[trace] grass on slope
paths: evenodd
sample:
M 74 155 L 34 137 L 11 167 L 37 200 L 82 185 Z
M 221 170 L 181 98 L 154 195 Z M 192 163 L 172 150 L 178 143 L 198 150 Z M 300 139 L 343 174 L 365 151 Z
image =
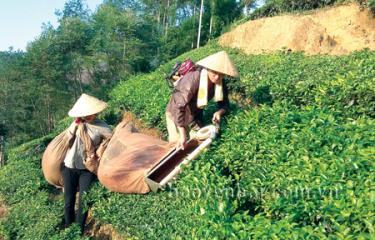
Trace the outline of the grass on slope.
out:
M 125 236 L 142 239 L 182 239 L 186 238 L 225 239 L 271 238 L 276 239 L 371 239 L 374 235 L 374 197 L 372 187 L 374 180 L 374 135 L 375 77 L 375 52 L 363 51 L 340 57 L 326 56 L 306 56 L 301 53 L 277 53 L 269 55 L 245 55 L 235 50 L 227 49 L 241 73 L 241 80 L 229 80 L 230 90 L 238 103 L 232 105 L 232 113 L 223 121 L 221 136 L 208 150 L 183 171 L 177 182 L 162 192 L 143 195 L 128 195 L 111 193 L 98 184 L 89 192 L 88 201 L 93 202 L 93 215 L 98 222 L 113 224 L 115 228 Z M 0 233 L 11 238 L 25 238 L 44 239 L 58 236 L 62 239 L 69 235 L 75 236 L 75 228 L 62 231 L 56 228 L 62 215 L 62 200 L 50 197 L 52 190 L 42 178 L 40 166 L 40 155 L 51 136 L 12 150 L 8 165 L 0 171 L 0 193 L 11 207 L 9 216 L 0 226 Z M 170 94 L 164 79 L 176 60 L 172 61 L 151 73 L 136 76 L 119 84 L 110 95 L 110 108 L 104 117 L 110 122 L 124 110 L 130 110 L 149 125 L 161 129 L 165 134 L 164 111 Z M 179 56 L 178 61 L 189 57 L 196 61 L 221 49 L 215 43 Z M 29 236 L 31 227 L 37 232 Z M 27 209 L 26 214 L 21 214 L 21 209 Z M 39 145 L 39 151 L 30 150 Z M 210 113 L 215 109 L 211 104 Z

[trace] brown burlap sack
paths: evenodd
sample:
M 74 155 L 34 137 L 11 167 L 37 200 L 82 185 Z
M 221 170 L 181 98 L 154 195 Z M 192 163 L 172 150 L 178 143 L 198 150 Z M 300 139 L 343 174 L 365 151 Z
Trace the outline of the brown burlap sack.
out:
M 154 166 L 162 160 L 163 156 L 169 152 L 173 146 L 170 144 L 157 138 L 140 133 L 134 132 L 134 128 L 126 122 L 121 122 L 116 128 L 112 137 L 101 159 L 98 171 L 98 176 L 100 183 L 110 190 L 115 192 L 126 193 L 138 193 L 143 194 L 149 192 L 150 190 L 144 178 L 147 172 Z
M 71 138 L 67 131 L 64 131 L 53 139 L 49 144 L 46 149 L 43 155 L 42 160 L 42 170 L 45 178 L 49 183 L 58 187 L 63 187 L 63 181 L 61 173 L 61 166 L 64 159 L 69 148 L 69 142 Z

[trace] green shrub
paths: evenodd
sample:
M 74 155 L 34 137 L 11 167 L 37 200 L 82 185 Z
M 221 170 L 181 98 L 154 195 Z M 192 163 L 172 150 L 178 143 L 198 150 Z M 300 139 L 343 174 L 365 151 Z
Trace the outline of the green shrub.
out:
M 287 105 L 276 105 L 271 108 L 266 106 L 241 113 L 229 121 L 226 133 L 222 136 L 220 148 L 214 157 L 221 158 L 230 174 L 237 181 L 240 198 L 238 211 L 239 215 L 244 215 L 250 225 L 256 220 L 267 221 L 272 225 L 268 230 L 270 235 L 282 223 L 299 231 L 304 226 L 303 235 L 297 235 L 296 239 L 307 237 L 307 228 L 322 236 L 334 235 L 338 237 L 370 236 L 373 232 L 373 225 L 374 217 L 371 213 L 375 210 L 370 190 L 373 179 L 373 165 L 372 160 L 375 147 L 374 141 L 375 135 L 371 130 L 375 127 L 375 121 L 366 117 L 355 120 L 345 119 L 326 109 L 308 108 L 301 110 L 291 108 Z M 261 230 L 261 235 L 266 234 L 260 229 L 254 229 L 249 228 L 252 232 Z M 248 229 L 244 223 L 237 224 L 244 224 L 243 228 Z
M 52 139 L 52 135 L 43 138 L 35 140 L 10 150 L 8 158 L 8 164 L 0 169 L 0 194 L 4 199 L 9 208 L 6 218 L 0 221 L 1 226 L 0 231 L 5 238 L 14 239 L 48 239 L 59 231 L 59 227 L 61 227 L 63 210 L 63 202 L 61 197 L 57 191 L 44 180 L 41 169 L 41 154 L 44 150 L 46 145 Z
M 282 13 L 288 12 L 305 11 L 315 9 L 322 8 L 326 6 L 330 6 L 335 4 L 339 4 L 345 2 L 349 2 L 345 0 L 310 0 L 306 1 L 296 0 L 266 0 L 264 5 L 262 7 L 258 8 L 250 15 L 250 19 L 254 19 L 279 15 Z M 358 2 L 362 2 L 364 0 L 357 0 Z
M 103 223 L 111 224 L 123 234 L 129 236 L 145 239 L 188 238 L 194 237 L 201 238 L 205 236 L 212 236 L 215 234 L 228 235 L 230 229 L 228 226 L 226 232 L 222 227 L 226 222 L 230 221 L 230 213 L 232 208 L 230 199 L 223 194 L 215 194 L 215 190 L 214 185 L 218 189 L 224 189 L 228 181 L 221 177 L 215 177 L 215 172 L 210 171 L 203 168 L 201 163 L 196 166 L 192 166 L 193 169 L 188 169 L 186 174 L 182 175 L 180 180 L 175 185 L 170 187 L 165 191 L 157 193 L 150 193 L 146 195 L 137 195 L 133 194 L 129 195 L 108 193 L 106 198 L 98 199 L 94 196 L 93 199 L 97 199 L 92 209 L 93 209 L 94 217 Z M 103 189 L 99 188 L 89 194 L 95 195 L 97 191 L 103 191 Z M 199 173 L 203 171 L 203 175 Z
M 329 108 L 333 110 L 338 111 L 348 116 L 357 116 L 363 114 L 370 116 L 374 116 L 375 101 L 374 96 L 375 91 L 373 81 L 375 77 L 375 68 L 373 63 L 375 60 L 375 53 L 368 51 L 360 51 L 348 56 L 337 57 L 333 56 L 313 56 L 307 57 L 300 53 L 285 53 L 281 52 L 269 55 L 247 55 L 236 54 L 234 60 L 239 68 L 241 75 L 241 79 L 237 87 L 243 89 L 245 98 L 252 96 L 252 101 L 256 103 L 259 102 L 257 93 L 261 92 L 260 99 L 266 102 L 279 101 L 286 101 L 290 104 L 302 107 L 309 105 Z
M 81 237 L 81 230 L 79 225 L 77 224 L 72 224 L 71 226 L 57 233 L 49 238 L 51 240 L 75 240 L 86 239 L 90 239 L 86 237 Z
M 7 239 L 82 239 L 79 226 L 73 225 L 63 231 L 63 196 L 60 191 L 46 182 L 43 176 L 41 166 L 41 157 L 46 147 L 56 134 L 55 133 L 45 137 L 31 141 L 16 148 L 11 149 L 8 156 L 8 163 L 0 169 L 0 196 L 4 199 L 6 204 L 9 208 L 5 219 L 0 219 L 0 236 Z M 61 122 L 57 129 L 65 129 L 67 124 L 72 119 L 68 119 Z
M 341 237 L 360 236 L 367 238 L 373 233 L 372 218 L 370 213 L 374 210 L 370 202 L 371 153 L 373 135 L 369 134 L 373 127 L 374 85 L 373 81 L 375 74 L 373 63 L 375 54 L 365 50 L 345 57 L 321 56 L 306 56 L 301 53 L 279 53 L 267 55 L 244 55 L 235 50 L 228 50 L 241 73 L 241 80 L 229 80 L 230 89 L 243 103 L 245 111 L 236 110 L 223 122 L 221 138 L 213 144 L 209 150 L 180 175 L 177 183 L 163 192 L 144 196 L 111 194 L 99 187 L 93 210 L 95 217 L 104 223 L 111 223 L 123 233 L 142 238 L 273 238 L 321 238 L 331 236 Z M 157 126 L 165 131 L 164 118 L 164 109 L 170 94 L 162 76 L 168 73 L 174 60 L 150 74 L 137 76 L 120 84 L 112 93 L 112 108 L 124 108 L 134 112 L 151 126 Z M 316 194 L 306 200 L 303 195 L 298 198 L 278 197 L 275 193 L 307 188 Z M 194 61 L 219 50 L 214 43 L 208 47 L 192 52 L 191 56 Z M 173 192 L 186 188 L 189 192 L 199 189 L 209 193 L 206 197 L 196 199 L 187 193 L 170 198 Z M 245 195 L 247 189 L 261 191 L 262 195 L 255 198 Z M 353 208 L 353 200 L 344 196 L 352 194 L 357 196 L 360 204 Z M 348 183 L 361 186 L 351 192 L 344 186 Z M 336 187 L 340 187 L 337 198 L 331 200 L 329 195 L 336 192 Z M 352 179 L 353 174 L 362 173 L 361 179 Z M 224 211 L 220 216 L 218 202 Z M 245 105 L 250 98 L 253 104 Z M 350 164 L 355 158 L 361 161 Z M 211 193 L 216 190 L 224 195 Z M 352 148 L 362 150 L 352 152 Z M 184 222 L 178 226 L 174 222 Z M 357 136 L 364 136 L 361 141 Z M 181 56 L 179 61 L 187 57 Z
M 246 55 L 236 50 L 226 49 L 232 57 L 241 74 L 241 79 L 228 79 L 228 84 L 231 92 L 242 100 L 245 106 L 249 100 L 254 104 L 270 104 L 275 101 L 286 101 L 290 104 L 302 107 L 310 105 L 325 107 L 335 110 L 340 110 L 342 114 L 349 116 L 365 115 L 374 116 L 375 100 L 375 91 L 373 83 L 375 76 L 375 68 L 373 63 L 375 59 L 375 53 L 368 51 L 360 51 L 348 56 L 311 56 L 307 57 L 301 53 L 288 53 L 280 52 L 268 55 Z M 156 126 L 165 130 L 164 119 L 165 107 L 170 95 L 164 76 L 169 72 L 175 62 L 190 57 L 195 61 L 222 49 L 213 43 L 207 47 L 199 49 L 183 55 L 167 64 L 162 66 L 151 74 L 140 75 L 120 83 L 111 93 L 111 103 L 112 109 L 125 109 L 133 111 L 137 116 L 143 119 L 151 126 Z
M 325 7 L 326 6 L 330 6 L 335 4 L 339 4 L 349 2 L 356 2 L 362 6 L 367 7 L 375 14 L 375 0 L 358 0 L 354 1 L 348 0 L 311 0 L 307 1 L 295 0 L 269 0 L 264 2 L 266 3 L 259 8 L 258 8 L 246 19 L 252 19 L 252 20 L 264 17 L 270 17 L 282 14 L 283 13 L 293 12 L 306 11 Z
M 373 14 L 375 15 L 375 0 L 369 0 L 369 7 Z
M 112 224 L 123 236 L 144 239 L 316 239 L 326 238 L 337 239 L 370 239 L 374 234 L 374 198 L 372 188 L 374 172 L 374 137 L 375 73 L 375 53 L 365 50 L 346 56 L 306 56 L 301 53 L 278 53 L 266 55 L 244 55 L 237 50 L 227 49 L 241 73 L 241 79 L 228 79 L 232 99 L 231 114 L 224 119 L 221 128 L 221 137 L 215 141 L 208 150 L 183 170 L 177 181 L 161 192 L 143 195 L 111 193 L 97 183 L 85 198 L 85 202 L 91 204 L 95 220 L 103 224 Z M 7 238 L 62 239 L 80 239 L 74 226 L 63 231 L 61 225 L 63 200 L 43 178 L 40 165 L 41 154 L 54 135 L 29 142 L 10 151 L 8 165 L 0 170 L 0 194 L 10 206 L 9 216 L 0 223 L 0 233 Z M 110 108 L 103 117 L 116 123 L 123 109 L 130 110 L 151 127 L 156 127 L 165 132 L 164 113 L 170 93 L 164 78 L 176 61 L 190 57 L 195 61 L 222 49 L 213 42 L 207 46 L 182 55 L 149 74 L 138 75 L 120 83 L 110 94 Z M 205 115 L 207 124 L 215 107 L 212 103 Z M 61 124 L 59 132 L 71 121 L 66 119 Z
M 62 220 L 63 205 L 61 200 L 58 204 L 54 203 L 50 204 L 47 193 L 43 192 L 32 196 L 28 196 L 18 203 L 13 205 L 8 214 L 7 220 L 3 224 L 7 234 L 10 239 L 49 239 L 49 237 L 57 232 Z

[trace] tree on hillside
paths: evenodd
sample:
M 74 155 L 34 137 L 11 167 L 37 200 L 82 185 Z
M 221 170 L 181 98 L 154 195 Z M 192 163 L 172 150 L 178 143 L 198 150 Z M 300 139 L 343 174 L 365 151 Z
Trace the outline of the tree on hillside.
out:
M 47 133 L 44 123 L 41 118 L 35 118 L 35 114 L 39 113 L 40 109 L 39 106 L 34 105 L 35 98 L 35 94 L 39 94 L 40 86 L 35 86 L 36 82 L 27 66 L 28 64 L 25 53 L 19 52 L 8 51 L 0 53 L 0 81 L 1 85 L 0 92 L 0 123 L 2 126 L 2 131 L 8 138 L 12 138 L 17 142 L 21 142 L 26 139 L 28 139 L 29 134 L 32 136 L 37 136 L 42 133 Z
M 34 114 L 31 119 L 37 121 L 40 128 L 39 133 L 45 134 L 52 130 L 55 125 L 56 120 L 63 116 L 60 112 L 66 111 L 66 107 L 63 105 L 68 105 L 70 97 L 70 83 L 64 80 L 66 75 L 64 70 L 65 62 L 64 57 L 57 53 L 58 51 L 58 46 L 53 43 L 52 39 L 55 39 L 55 31 L 51 28 L 46 28 L 38 40 L 37 40 L 28 45 L 26 58 L 27 64 L 22 71 L 30 73 L 28 83 L 31 89 L 37 89 L 39 90 L 30 92 L 30 100 L 28 101 L 34 110 Z
M 32 93 L 33 96 L 30 102 L 34 109 L 35 116 L 31 119 L 37 119 L 40 126 L 40 132 L 44 134 L 48 133 L 54 128 L 56 121 L 65 116 L 69 107 L 82 92 L 89 89 L 89 85 L 82 80 L 83 73 L 87 68 L 85 62 L 85 57 L 88 53 L 87 48 L 92 36 L 92 32 L 86 15 L 88 10 L 83 9 L 79 4 L 77 8 L 72 8 L 71 2 L 76 4 L 82 1 L 69 1 L 65 6 L 64 13 L 59 20 L 60 26 L 56 29 L 49 25 L 45 25 L 42 33 L 38 39 L 28 45 L 26 58 L 27 60 L 27 68 L 30 73 L 30 76 L 33 80 L 29 82 L 40 91 Z
M 64 7 L 62 11 L 57 10 L 55 13 L 56 15 L 60 17 L 60 19 L 64 19 L 74 17 L 72 18 L 88 19 L 90 14 L 90 12 L 87 5 L 86 5 L 84 1 L 80 0 L 68 0 L 64 5 Z
M 219 36 L 223 33 L 224 28 L 237 19 L 241 16 L 241 11 L 243 7 L 242 3 L 235 0 L 225 0 L 219 1 L 211 0 L 208 6 L 210 14 L 209 33 L 209 38 L 214 38 Z M 247 3 L 250 4 L 252 3 Z
M 139 71 L 148 71 L 150 68 L 150 61 L 155 54 L 155 48 L 158 43 L 157 33 L 155 29 L 155 23 L 149 18 L 144 18 L 137 16 L 134 12 L 127 10 L 124 11 L 111 4 L 104 4 L 99 7 L 97 12 L 93 17 L 93 29 L 95 34 L 90 46 L 91 51 L 101 59 L 101 64 L 105 64 L 109 70 L 110 78 L 114 78 L 118 80 L 119 76 L 132 74 Z
M 208 40 L 219 36 L 225 27 L 238 17 L 242 4 L 235 0 L 209 0 L 205 1 L 197 0 L 106 0 L 98 7 L 94 13 L 90 12 L 84 0 L 69 0 L 65 4 L 63 9 L 56 12 L 59 20 L 59 25 L 56 29 L 51 25 L 44 25 L 41 35 L 28 45 L 26 53 L 16 52 L 12 50 L 0 54 L 0 82 L 2 87 L 0 91 L 0 123 L 5 126 L 7 134 L 17 142 L 37 136 L 45 135 L 53 129 L 57 121 L 65 116 L 71 105 L 82 92 L 86 92 L 106 100 L 106 94 L 119 80 L 125 80 L 130 76 L 137 73 L 150 71 L 165 62 L 191 49 L 205 44 Z M 199 14 L 201 3 L 203 12 Z M 199 29 L 199 18 L 201 18 L 201 26 Z M 200 38 L 197 37 L 200 28 Z
M 248 15 L 249 12 L 251 8 L 252 8 L 256 7 L 259 1 L 260 0 L 240 0 L 240 6 L 242 9 L 242 11 L 244 15 Z

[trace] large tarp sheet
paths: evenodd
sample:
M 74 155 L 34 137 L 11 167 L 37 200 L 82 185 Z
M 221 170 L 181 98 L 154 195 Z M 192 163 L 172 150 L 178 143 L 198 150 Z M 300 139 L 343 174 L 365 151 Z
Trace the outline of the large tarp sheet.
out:
M 125 122 L 121 122 L 116 128 L 112 137 L 100 161 L 98 172 L 98 176 L 100 183 L 113 192 L 128 193 L 136 193 L 143 194 L 149 192 L 150 189 L 145 180 L 145 176 L 149 170 L 150 170 L 163 159 L 166 154 L 171 151 L 174 145 L 154 137 L 137 132 L 131 123 Z

